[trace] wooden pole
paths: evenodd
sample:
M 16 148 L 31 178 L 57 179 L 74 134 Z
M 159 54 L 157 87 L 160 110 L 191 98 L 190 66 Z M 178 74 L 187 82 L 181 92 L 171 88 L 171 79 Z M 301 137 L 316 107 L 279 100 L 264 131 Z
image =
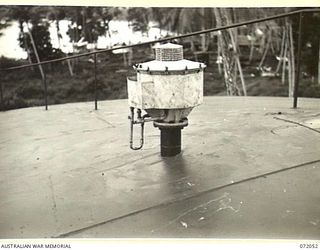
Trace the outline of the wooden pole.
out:
M 295 73 L 295 64 L 294 47 L 293 41 L 292 26 L 290 22 L 289 27 L 289 32 L 290 50 L 291 68 L 291 76 L 290 74 L 291 80 L 291 90 L 290 88 L 291 95 L 289 96 L 293 96 L 294 89 Z

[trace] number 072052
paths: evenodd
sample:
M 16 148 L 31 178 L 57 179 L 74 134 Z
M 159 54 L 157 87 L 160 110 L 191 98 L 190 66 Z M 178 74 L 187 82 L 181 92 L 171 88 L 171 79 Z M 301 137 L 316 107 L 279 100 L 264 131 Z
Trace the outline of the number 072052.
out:
M 300 248 L 305 249 L 318 249 L 318 244 L 300 244 Z

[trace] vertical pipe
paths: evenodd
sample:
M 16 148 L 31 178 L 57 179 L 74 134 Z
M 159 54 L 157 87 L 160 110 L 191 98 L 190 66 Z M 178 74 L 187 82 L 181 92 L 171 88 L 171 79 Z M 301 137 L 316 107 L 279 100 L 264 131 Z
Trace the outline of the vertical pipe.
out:
M 45 110 L 48 110 L 48 106 L 47 95 L 47 84 L 46 75 L 44 71 L 43 78 L 44 92 L 45 106 Z
M 160 128 L 160 136 L 161 152 L 161 156 L 165 157 L 169 157 L 174 156 L 180 153 L 181 151 L 181 129 L 183 128 Z
M 98 105 L 97 100 L 98 99 L 97 94 L 97 53 L 94 53 L 94 84 L 95 100 L 95 110 L 97 110 L 98 109 Z
M 302 26 L 302 22 L 303 14 L 302 13 L 303 12 L 299 13 L 299 18 L 298 43 L 298 47 L 297 64 L 297 73 L 295 79 L 294 90 L 293 97 L 294 95 L 293 108 L 297 108 L 298 94 L 299 87 L 300 69 L 301 50 L 301 38 Z

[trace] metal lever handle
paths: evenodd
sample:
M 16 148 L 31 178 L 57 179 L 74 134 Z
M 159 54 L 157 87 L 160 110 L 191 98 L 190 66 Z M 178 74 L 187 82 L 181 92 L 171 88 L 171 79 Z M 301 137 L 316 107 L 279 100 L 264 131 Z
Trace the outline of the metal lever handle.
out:
M 130 107 L 131 114 L 132 115 L 128 117 L 130 120 L 130 148 L 133 150 L 138 150 L 142 148 L 144 143 L 144 120 L 141 116 L 141 109 L 137 109 L 137 115 L 138 121 L 135 121 L 134 118 L 134 107 Z M 140 141 L 140 145 L 137 147 L 136 148 L 133 144 L 133 128 L 134 124 L 141 124 L 141 130 Z

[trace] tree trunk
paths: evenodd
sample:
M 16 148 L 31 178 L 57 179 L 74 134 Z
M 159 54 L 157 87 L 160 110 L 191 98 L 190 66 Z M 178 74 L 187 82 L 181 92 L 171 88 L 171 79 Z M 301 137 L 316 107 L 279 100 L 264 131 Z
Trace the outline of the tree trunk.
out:
M 239 72 L 242 88 L 244 96 L 247 96 L 246 86 L 245 84 L 240 61 L 237 49 L 237 46 L 235 42 L 234 36 L 234 32 L 231 31 L 233 30 L 228 29 L 234 51 L 235 55 L 234 55 L 236 62 L 237 67 Z M 235 75 L 237 75 L 237 71 L 235 71 Z
M 218 71 L 220 76 L 222 73 L 220 59 L 222 57 L 221 52 L 221 46 L 219 37 L 217 37 L 217 57 Z
M 56 20 L 56 28 L 57 32 L 58 44 L 59 49 L 61 49 L 61 40 L 60 42 L 61 38 L 60 40 L 61 35 L 60 31 L 59 20 Z M 73 76 L 73 72 L 70 61 L 68 60 L 67 59 L 67 63 L 71 78 Z M 74 44 L 74 42 L 71 43 Z
M 4 105 L 5 107 L 4 103 L 3 88 L 3 84 L 1 80 L 0 85 L 0 96 L 1 110 L 4 110 L 5 109 Z
M 19 23 L 20 33 L 22 34 L 24 42 L 26 49 L 27 54 L 28 56 L 28 60 L 31 65 L 32 63 L 31 55 L 30 51 L 27 41 L 24 30 L 23 25 L 23 21 L 19 21 Z M 34 71 L 34 69 L 35 68 L 31 67 L 31 70 Z
M 284 29 L 283 32 L 280 51 L 279 60 L 275 73 L 277 74 L 279 72 L 281 64 L 284 59 L 284 53 L 285 45 L 285 41 L 286 33 Z
M 292 65 L 291 54 L 289 51 L 288 60 L 288 96 L 291 97 L 292 97 L 293 91 L 292 92 L 293 88 L 292 75 Z
M 86 7 L 83 7 L 82 10 L 83 10 L 82 17 L 82 29 L 83 37 L 86 39 L 84 40 L 88 40 L 86 38 Z
M 288 43 L 288 39 L 286 35 L 284 49 L 283 60 L 282 75 L 282 84 L 285 84 L 285 80 L 286 64 L 287 51 Z
M 191 47 L 191 51 L 194 52 L 196 51 L 195 45 L 193 40 L 190 40 Z
M 132 64 L 133 52 L 132 48 L 129 48 L 128 59 L 128 65 L 131 66 Z
M 61 34 L 60 33 L 59 20 L 56 20 L 56 28 L 57 32 L 58 44 L 59 50 L 61 48 L 61 44 L 60 39 Z
M 218 37 L 221 50 L 221 54 L 222 58 L 223 66 L 224 79 L 227 91 L 227 95 L 234 95 L 234 87 L 232 73 L 229 60 L 231 59 L 228 55 L 227 57 L 228 48 L 224 48 L 228 46 L 229 45 L 225 44 L 224 37 L 225 31 L 219 31 L 218 33 Z M 216 20 L 217 26 L 220 27 L 222 26 L 222 21 L 221 17 L 220 12 L 217 8 L 214 8 L 214 12 Z
M 237 85 L 237 74 L 239 73 L 243 91 L 243 94 L 246 95 L 246 88 L 243 76 L 240 62 L 239 57 L 237 50 L 237 45 L 235 41 L 235 35 L 234 30 L 227 29 L 229 30 L 222 30 L 219 34 L 218 38 L 220 39 L 221 51 L 223 62 L 224 74 L 224 78 L 227 90 L 227 94 L 232 96 L 233 95 L 240 95 L 241 91 Z M 226 9 L 222 9 L 214 8 L 214 12 L 218 28 L 220 26 L 227 25 L 231 23 L 230 18 L 231 20 L 230 13 Z
M 200 35 L 201 37 L 201 44 L 202 52 L 205 52 L 206 50 L 206 34 L 202 34 Z M 203 31 L 205 28 L 205 8 L 201 8 L 202 21 L 201 24 L 202 24 L 201 27 Z
M 253 57 L 254 49 L 254 42 L 253 35 L 250 42 L 250 50 L 249 59 L 249 63 L 251 63 Z
M 270 42 L 271 42 L 269 31 L 268 34 L 268 36 L 266 46 L 261 60 L 259 64 L 258 68 L 261 69 L 263 64 L 268 51 L 270 46 Z
M 319 41 L 319 48 L 318 52 L 319 50 L 318 61 L 318 83 L 320 86 L 320 39 Z
M 237 70 L 235 70 L 235 80 L 238 73 L 239 72 L 241 83 L 244 97 L 245 96 L 247 95 L 246 87 L 243 76 L 242 69 L 239 57 L 239 52 L 237 42 L 237 30 L 235 29 L 228 29 L 228 31 L 233 49 L 233 60 L 235 60 L 235 65 L 233 66 L 237 68 Z M 229 19 L 228 20 L 228 15 L 226 12 L 227 24 L 227 25 L 231 23 Z M 237 86 L 236 81 L 234 81 L 235 85 L 235 86 L 238 90 L 238 94 L 239 93 L 239 89 Z
M 271 29 L 269 34 L 270 36 L 270 49 L 271 49 L 273 56 L 275 53 L 275 51 L 273 39 L 272 40 L 273 35 L 273 31 Z
M 40 63 L 40 59 L 38 53 L 35 42 L 34 41 L 31 31 L 29 27 L 28 22 L 27 24 L 28 32 L 30 36 L 31 43 L 33 47 L 37 62 Z M 45 80 L 44 72 L 41 64 L 39 65 L 38 66 L 43 80 L 44 78 Z
M 123 52 L 123 61 L 124 67 L 125 67 L 129 66 L 127 65 L 127 61 L 126 52 Z
M 70 76 L 72 77 L 74 75 L 71 63 L 69 59 L 68 58 L 67 62 L 69 70 Z

